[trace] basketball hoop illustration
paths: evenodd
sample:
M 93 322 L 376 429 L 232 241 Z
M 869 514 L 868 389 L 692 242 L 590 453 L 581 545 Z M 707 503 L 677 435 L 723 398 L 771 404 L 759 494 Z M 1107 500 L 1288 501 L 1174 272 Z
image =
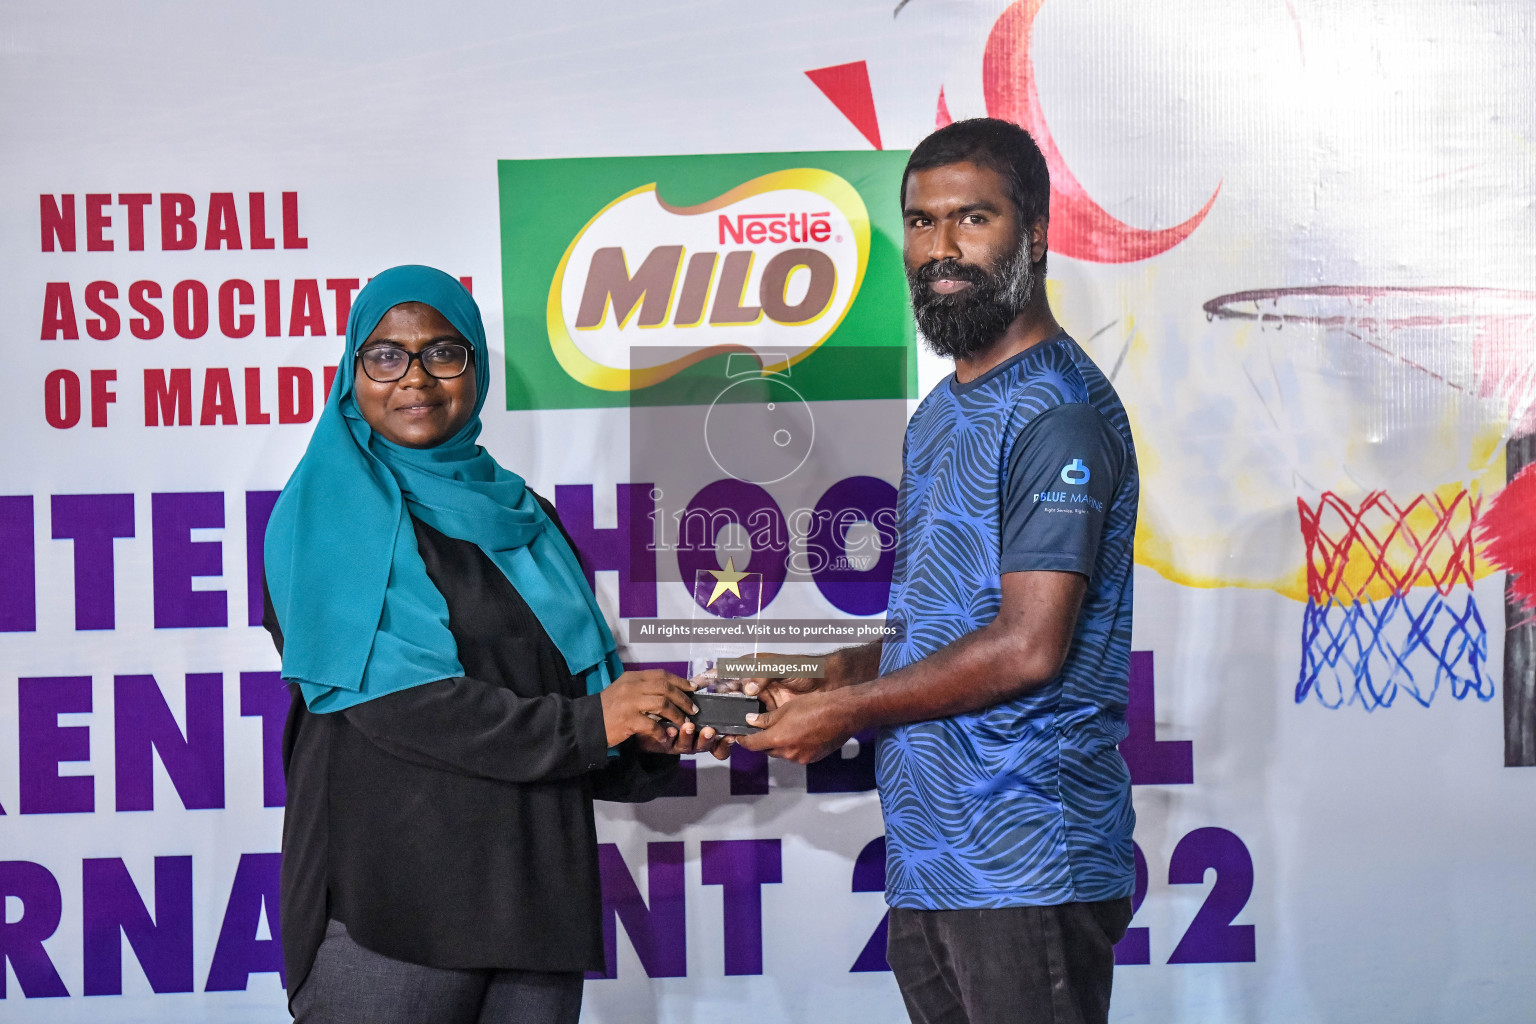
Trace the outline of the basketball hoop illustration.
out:
M 1307 597 L 1296 701 L 1312 698 L 1331 708 L 1356 703 L 1370 710 L 1389 707 L 1404 693 L 1426 706 L 1440 694 L 1490 700 L 1495 689 L 1487 669 L 1487 631 L 1472 597 L 1487 520 L 1529 522 L 1536 514 L 1484 499 L 1453 483 L 1419 494 L 1393 494 L 1380 481 L 1342 468 L 1357 497 L 1349 501 L 1334 488 L 1320 486 L 1296 498 L 1306 555 Z M 1209 319 L 1254 323 L 1262 332 L 1295 331 L 1285 351 L 1294 359 L 1314 358 L 1321 374 L 1365 380 L 1387 408 L 1355 411 L 1379 442 L 1385 435 L 1424 433 L 1420 403 L 1437 394 L 1472 411 L 1481 423 L 1500 422 L 1509 481 L 1536 462 L 1536 293 L 1488 288 L 1317 286 L 1243 291 L 1213 298 L 1202 307 Z M 1492 564 L 1507 571 L 1504 676 L 1507 764 L 1536 765 L 1536 622 L 1516 594 L 1513 581 L 1536 568 L 1505 557 Z
M 1382 492 L 1371 493 L 1356 506 L 1329 492 L 1314 505 L 1297 498 L 1307 559 L 1308 600 L 1303 622 L 1302 661 L 1295 697 L 1299 704 L 1311 696 L 1332 709 L 1355 702 L 1370 710 L 1388 707 L 1404 692 L 1426 708 L 1444 686 L 1458 701 L 1470 695 L 1488 701 L 1495 689 L 1486 671 L 1488 637 L 1472 593 L 1477 566 L 1473 535 L 1482 502 L 1461 490 L 1450 497 L 1420 496 L 1403 508 Z

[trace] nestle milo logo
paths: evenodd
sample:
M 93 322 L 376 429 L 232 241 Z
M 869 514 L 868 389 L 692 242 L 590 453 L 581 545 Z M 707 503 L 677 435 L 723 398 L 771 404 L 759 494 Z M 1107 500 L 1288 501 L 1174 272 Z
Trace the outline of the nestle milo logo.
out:
M 793 371 L 816 397 L 906 397 L 899 367 L 848 385 L 851 354 L 832 360 L 816 354 L 831 345 L 840 349 L 905 346 L 911 337 L 899 260 L 900 215 L 895 196 L 900 153 L 777 154 L 502 162 L 501 167 L 508 408 L 563 408 L 621 404 L 688 368 L 727 353 L 757 354 L 764 371 Z M 879 188 L 880 216 L 873 216 L 861 189 Z
M 806 242 L 826 243 L 832 236 L 830 213 L 825 211 L 813 214 L 759 213 L 740 213 L 735 219 L 723 214 L 718 218 L 719 244 L 724 246 L 728 237 L 737 244 L 759 245 L 763 243 Z
M 652 385 L 713 354 L 742 349 L 785 355 L 792 366 L 831 336 L 858 293 L 868 259 L 870 226 L 865 204 L 856 190 L 838 175 L 816 168 L 793 168 L 756 177 L 698 205 L 675 206 L 662 199 L 652 182 L 617 196 L 594 215 L 570 243 L 549 287 L 546 323 L 555 357 L 574 379 L 597 390 L 620 391 Z

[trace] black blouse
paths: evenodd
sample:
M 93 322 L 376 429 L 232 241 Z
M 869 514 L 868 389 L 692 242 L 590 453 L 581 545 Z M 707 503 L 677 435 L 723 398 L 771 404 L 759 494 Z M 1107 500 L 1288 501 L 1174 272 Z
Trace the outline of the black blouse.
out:
M 283 740 L 287 798 L 283 837 L 281 926 L 288 993 L 296 992 L 309 972 L 329 917 L 342 921 L 358 944 L 396 959 L 431 966 L 568 972 L 603 969 L 600 886 L 592 798 L 638 802 L 656 797 L 671 784 L 678 758 L 641 752 L 630 740 L 609 757 L 599 696 L 587 695 L 525 601 L 479 547 L 412 520 L 427 574 L 445 598 L 464 676 L 395 692 L 338 712 L 311 714 L 295 685 Z M 282 651 L 282 634 L 269 598 L 263 622 Z

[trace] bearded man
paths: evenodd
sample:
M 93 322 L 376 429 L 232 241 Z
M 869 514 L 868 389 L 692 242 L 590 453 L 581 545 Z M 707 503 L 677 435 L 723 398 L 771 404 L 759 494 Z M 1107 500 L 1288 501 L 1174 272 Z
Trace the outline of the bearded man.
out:
M 887 833 L 888 958 L 913 1022 L 1088 1024 L 1107 1020 L 1115 945 L 1130 922 L 1134 879 L 1129 771 L 1116 746 L 1124 738 L 1132 609 L 1133 540 L 1140 484 L 1128 418 L 1108 379 L 1056 322 L 1044 293 L 1050 186 L 1046 162 L 1029 134 L 1009 122 L 977 118 L 940 129 L 913 150 L 902 184 L 905 259 L 916 320 L 928 344 L 956 368 L 921 402 L 907 429 L 898 510 L 898 544 L 887 615 L 900 637 L 828 656 L 825 678 L 748 684 L 772 709 L 754 720 L 764 730 L 737 742 L 803 763 L 825 757 L 861 729 L 878 726 L 877 778 Z

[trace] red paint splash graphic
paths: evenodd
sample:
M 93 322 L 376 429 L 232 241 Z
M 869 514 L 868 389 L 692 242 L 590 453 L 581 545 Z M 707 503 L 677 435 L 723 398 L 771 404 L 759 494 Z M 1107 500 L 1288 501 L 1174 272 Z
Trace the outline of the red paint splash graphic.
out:
M 1511 574 L 1510 590 L 1527 608 L 1536 611 L 1536 462 L 1523 468 L 1494 499 L 1480 524 L 1479 535 L 1484 544 L 1484 553 L 1488 560 Z
M 877 150 L 883 149 L 866 62 L 860 61 L 810 70 L 805 73 L 811 80 Z
M 1014 122 L 1029 131 L 1045 156 L 1051 176 L 1050 250 L 1072 258 L 1096 263 L 1122 263 L 1142 260 L 1165 252 L 1186 239 L 1209 213 L 1220 191 L 1220 183 L 1202 209 L 1183 223 L 1161 230 L 1142 230 L 1123 223 L 1097 204 L 1069 170 L 1049 131 L 1040 103 L 1030 51 L 1032 22 L 1045 0 L 1020 0 L 1005 11 L 991 29 L 983 60 L 983 85 L 988 116 Z M 941 90 L 936 121 L 938 128 L 952 122 Z

